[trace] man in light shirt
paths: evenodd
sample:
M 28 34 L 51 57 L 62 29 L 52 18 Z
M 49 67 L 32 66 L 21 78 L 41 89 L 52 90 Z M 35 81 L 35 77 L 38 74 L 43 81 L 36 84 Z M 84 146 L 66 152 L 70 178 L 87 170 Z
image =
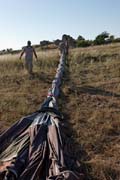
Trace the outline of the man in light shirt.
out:
M 68 39 L 67 35 L 64 34 L 62 37 L 62 40 L 59 44 L 60 55 L 63 54 L 67 56 L 68 55 L 69 47 L 68 43 Z
M 35 57 L 37 61 L 37 55 L 34 48 L 31 46 L 31 41 L 28 41 L 27 44 L 27 46 L 23 48 L 23 50 L 20 55 L 20 60 L 22 57 L 24 53 L 25 55 L 25 61 L 24 66 L 25 64 L 25 69 L 28 71 L 29 75 L 33 75 L 33 54 Z

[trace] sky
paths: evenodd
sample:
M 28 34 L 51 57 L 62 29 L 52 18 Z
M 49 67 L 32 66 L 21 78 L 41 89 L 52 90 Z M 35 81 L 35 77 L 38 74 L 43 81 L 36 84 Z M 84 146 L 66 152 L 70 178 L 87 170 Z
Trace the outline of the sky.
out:
M 108 32 L 116 37 L 120 37 L 120 0 L 0 0 L 0 50 L 8 48 L 17 49 L 21 49 L 21 47 L 25 46 L 27 41 L 31 40 L 32 44 L 39 44 L 43 40 L 48 40 L 53 41 L 57 39 L 61 39 L 62 34 L 67 34 L 71 35 L 75 40 L 80 34 L 86 39 L 95 39 L 96 36 L 104 31 Z

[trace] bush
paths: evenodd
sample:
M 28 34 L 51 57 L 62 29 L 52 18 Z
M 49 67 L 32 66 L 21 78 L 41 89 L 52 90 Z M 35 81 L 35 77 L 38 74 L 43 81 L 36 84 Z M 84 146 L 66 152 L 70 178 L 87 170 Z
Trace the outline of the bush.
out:
M 87 47 L 92 45 L 92 41 L 86 40 L 77 40 L 77 47 Z
M 112 41 L 115 43 L 120 42 L 120 38 L 117 38 Z

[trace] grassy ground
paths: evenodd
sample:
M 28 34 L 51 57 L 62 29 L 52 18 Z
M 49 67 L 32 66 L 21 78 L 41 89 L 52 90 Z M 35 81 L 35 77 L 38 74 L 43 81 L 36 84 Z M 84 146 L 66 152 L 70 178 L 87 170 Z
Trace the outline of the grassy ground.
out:
M 62 87 L 62 91 L 59 102 L 60 111 L 65 115 L 66 122 L 68 123 L 68 128 L 74 145 L 71 148 L 78 159 L 84 162 L 88 175 L 88 179 L 95 180 L 120 180 L 120 101 L 120 44 L 116 44 L 114 45 L 110 45 L 77 49 L 71 50 L 69 57 L 68 67 L 66 70 L 65 76 Z M 34 64 L 34 68 L 35 76 L 31 81 L 24 73 L 22 61 L 18 60 L 18 56 L 12 55 L 0 57 L 0 125 L 0 131 L 4 130 L 17 120 L 25 115 L 37 110 L 40 105 L 44 100 L 50 87 L 55 74 L 59 58 L 57 50 L 52 51 L 38 52 L 39 58 L 39 62 Z
M 66 99 L 65 103 L 62 108 L 65 114 L 69 114 L 69 124 L 72 131 L 73 140 L 77 143 L 78 148 L 75 150 L 78 157 L 86 163 L 89 174 L 89 179 L 110 180 L 120 180 L 120 44 L 117 45 L 102 46 L 96 47 L 92 47 L 84 49 L 76 49 L 72 51 L 70 55 L 69 70 L 66 76 L 66 83 L 63 88 L 63 91 L 65 96 L 62 100 Z M 78 151 L 79 148 L 86 152 L 81 158 L 81 151 Z
M 58 62 L 58 52 L 54 51 L 55 52 L 48 51 L 50 52 L 40 52 L 38 53 L 38 57 L 39 61 L 38 62 L 34 62 L 34 78 L 30 81 L 29 77 L 24 70 L 23 64 L 24 60 L 19 60 L 19 55 L 11 55 L 1 56 L 0 59 L 0 131 L 4 130 L 7 126 L 8 127 L 14 122 L 23 116 L 28 114 L 37 110 L 46 97 L 48 90 L 51 86 L 51 83 L 56 72 L 56 70 Z

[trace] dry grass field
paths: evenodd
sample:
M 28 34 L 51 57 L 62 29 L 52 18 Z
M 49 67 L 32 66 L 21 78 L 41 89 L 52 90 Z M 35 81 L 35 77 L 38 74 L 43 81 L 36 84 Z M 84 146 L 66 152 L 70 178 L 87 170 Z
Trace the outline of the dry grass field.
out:
M 84 164 L 87 175 L 86 179 L 93 180 L 120 180 L 120 44 L 111 44 L 111 45 L 74 49 L 70 51 L 68 62 L 68 66 L 66 69 L 65 75 L 62 86 L 62 91 L 58 102 L 60 110 L 64 115 L 68 128 L 71 139 L 71 144 L 70 149 L 79 160 Z M 1 132 L 22 117 L 37 110 L 46 97 L 48 89 L 51 87 L 51 83 L 54 77 L 58 63 L 59 57 L 57 50 L 48 50 L 50 51 L 38 52 L 39 61 L 34 63 L 34 77 L 31 81 L 25 73 L 23 67 L 23 62 L 18 59 L 19 55 L 12 55 L 0 56 L 0 130 Z
M 24 69 L 23 63 L 24 61 L 24 57 L 23 60 L 19 60 L 19 54 L 17 55 L 10 55 L 0 56 L 0 131 L 4 130 L 7 126 L 8 127 L 14 122 L 23 116 L 28 114 L 37 110 L 43 102 L 46 97 L 48 90 L 51 86 L 51 83 L 55 74 L 59 59 L 58 52 L 54 51 L 55 52 L 48 51 L 50 52 L 39 52 L 38 54 L 39 60 L 38 62 L 34 62 L 34 79 L 30 80 Z

